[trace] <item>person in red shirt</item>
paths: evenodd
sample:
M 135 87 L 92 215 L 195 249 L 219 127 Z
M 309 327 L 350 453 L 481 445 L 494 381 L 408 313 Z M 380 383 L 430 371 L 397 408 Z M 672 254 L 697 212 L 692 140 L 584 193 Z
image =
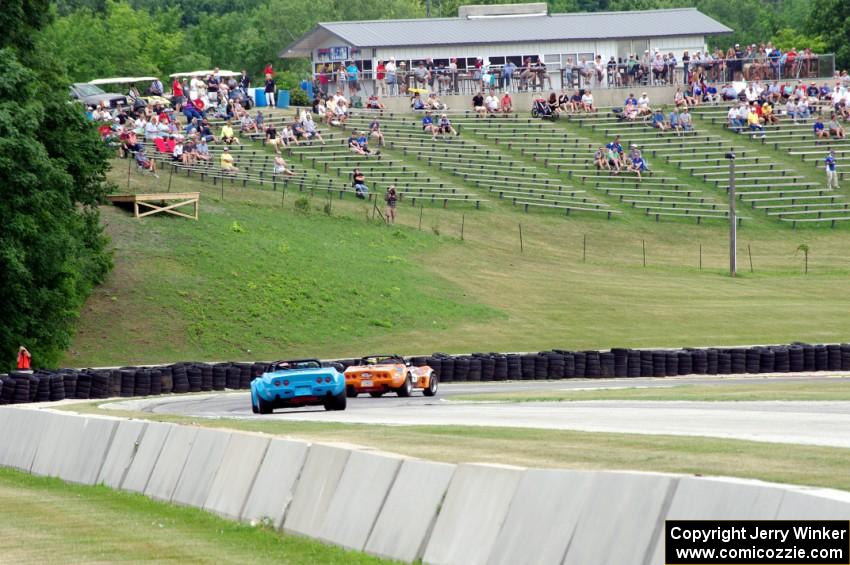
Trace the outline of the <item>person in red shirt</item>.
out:
M 184 95 L 184 91 L 179 79 L 179 77 L 175 77 L 172 83 L 172 102 L 174 105 L 177 112 L 180 111 L 185 100 Z
M 270 75 L 274 74 L 273 68 L 271 63 L 268 63 L 265 67 L 264 71 L 263 72 L 264 75 Z
M 31 354 L 24 346 L 20 346 L 18 352 L 17 369 L 20 371 L 29 371 L 31 368 Z

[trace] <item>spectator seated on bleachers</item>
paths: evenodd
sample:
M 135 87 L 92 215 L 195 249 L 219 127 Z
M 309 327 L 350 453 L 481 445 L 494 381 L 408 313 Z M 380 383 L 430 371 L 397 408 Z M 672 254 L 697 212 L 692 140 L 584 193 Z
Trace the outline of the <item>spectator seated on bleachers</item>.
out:
M 650 121 L 651 127 L 658 129 L 663 132 L 670 129 L 670 125 L 665 120 L 663 109 L 659 109 L 654 112 L 651 117 Z
M 365 176 L 359 168 L 355 168 L 352 174 L 352 185 L 355 191 L 356 198 L 363 199 L 368 198 L 369 190 L 365 180 Z
M 433 139 L 436 140 L 437 135 L 452 135 L 456 136 L 460 133 L 456 131 L 446 113 L 441 115 L 441 116 L 436 129 L 433 134 Z
M 221 154 L 220 159 L 220 167 L 221 171 L 225 174 L 232 175 L 238 174 L 239 170 L 235 163 L 234 157 L 229 151 L 229 147 L 224 147 Z
M 382 110 L 386 108 L 379 100 L 377 96 L 373 93 L 368 97 L 366 108 L 376 110 Z
M 738 92 L 736 90 L 732 85 L 727 83 L 721 90 L 721 94 L 722 100 L 727 101 L 732 101 L 737 100 L 738 96 Z
M 779 123 L 779 119 L 774 112 L 772 104 L 766 99 L 761 105 L 761 117 L 764 124 L 775 124 Z
M 274 170 L 273 168 L 275 174 L 284 174 L 288 176 L 295 176 L 296 173 L 290 169 L 280 153 L 278 151 L 275 155 L 274 166 Z
M 512 99 L 509 93 L 505 91 L 501 99 L 500 103 L 501 109 L 503 113 L 509 113 L 513 111 L 513 104 Z
M 839 139 L 845 139 L 845 132 L 844 128 L 840 125 L 834 113 L 832 113 L 830 119 L 828 126 L 829 134 L 831 137 Z
M 437 127 L 433 122 L 433 118 L 430 111 L 426 111 L 425 115 L 421 121 L 421 125 L 423 132 L 434 135 L 436 131 Z
M 678 135 L 682 135 L 682 131 L 681 125 L 679 121 L 679 115 L 678 111 L 674 108 L 670 113 L 668 119 L 669 126 L 670 130 Z
M 595 107 L 594 102 L 593 96 L 590 89 L 586 89 L 584 93 L 581 98 L 581 107 L 582 111 L 589 113 L 593 113 L 597 112 L 597 108 Z
M 760 106 L 756 103 L 750 105 L 747 118 L 747 122 L 750 132 L 752 132 L 754 139 L 758 132 L 763 139 L 766 136 L 764 127 L 761 123 L 757 110 Z
M 384 144 L 384 136 L 381 130 L 380 122 L 376 119 L 373 119 L 369 126 L 370 133 L 370 137 L 375 137 L 378 141 L 379 147 L 382 147 Z
M 597 150 L 594 155 L 594 163 L 597 170 L 609 170 L 610 166 L 608 163 L 607 154 L 606 150 L 604 146 L 600 146 Z
M 484 104 L 484 99 L 483 92 L 479 91 L 472 99 L 472 105 L 474 110 L 478 115 L 482 117 L 486 115 L 487 111 Z
M 419 92 L 417 91 L 411 99 L 410 107 L 414 110 L 426 110 L 426 105 Z
M 370 153 L 367 147 L 364 147 L 360 142 L 360 138 L 358 138 L 358 132 L 352 131 L 348 139 L 348 146 L 349 150 L 359 155 L 365 156 L 369 156 Z M 365 138 L 365 132 L 364 135 Z
M 692 116 L 688 108 L 685 108 L 679 116 L 679 120 L 680 126 L 684 132 L 688 132 L 693 131 L 693 125 Z
M 172 154 L 174 150 L 175 145 L 175 141 L 169 137 L 159 137 L 154 140 L 155 146 L 158 152 L 165 154 Z
M 815 138 L 818 139 L 822 138 L 825 139 L 829 139 L 830 135 L 820 117 L 816 117 L 813 126 L 813 133 Z
M 447 105 L 438 97 L 436 93 L 433 92 L 429 94 L 427 99 L 425 103 L 427 109 L 437 111 L 445 110 L 448 109 Z
M 496 95 L 493 89 L 490 89 L 488 95 L 484 100 L 484 106 L 487 114 L 494 114 L 499 112 L 499 99 Z
M 203 136 L 199 136 L 196 138 L 195 151 L 197 159 L 203 161 L 207 162 L 211 161 L 211 157 L 207 143 L 207 142 Z
M 239 145 L 240 143 L 239 139 L 235 135 L 232 127 L 228 119 L 222 127 L 220 137 L 221 142 L 228 145 L 235 144 Z
M 643 92 L 641 96 L 637 101 L 637 109 L 639 117 L 650 116 L 653 112 L 651 108 L 649 98 L 646 92 Z

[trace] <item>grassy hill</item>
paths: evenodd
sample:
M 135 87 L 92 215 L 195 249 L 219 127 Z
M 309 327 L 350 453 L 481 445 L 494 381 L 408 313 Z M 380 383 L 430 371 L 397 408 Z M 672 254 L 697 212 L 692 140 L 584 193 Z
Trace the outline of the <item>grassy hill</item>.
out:
M 478 210 L 451 204 L 446 208 L 427 206 L 420 211 L 401 202 L 397 227 L 366 219 L 372 206 L 346 197 L 325 210 L 328 200 L 318 193 L 296 206 L 298 191 L 281 192 L 228 184 L 222 201 L 220 188 L 175 174 L 171 191 L 202 191 L 200 222 L 157 216 L 137 220 L 118 208 L 105 207 L 103 211 L 115 252 L 116 269 L 90 299 L 80 317 L 77 335 L 63 363 L 78 366 L 186 360 L 264 359 L 294 355 L 349 356 L 377 350 L 407 353 L 595 348 L 743 344 L 804 340 L 819 342 L 846 340 L 848 333 L 848 227 L 791 228 L 747 210 L 754 218 L 739 230 L 739 279 L 727 277 L 727 226 L 721 221 L 699 225 L 687 220 L 655 221 L 610 197 L 597 197 L 623 213 L 611 220 L 575 214 L 566 217 L 556 212 L 525 212 L 464 181 L 455 182 L 492 200 Z M 142 177 L 132 172 L 130 191 L 163 191 L 169 178 Z M 477 132 L 467 137 L 507 157 L 520 158 Z M 386 153 L 426 172 L 429 165 L 391 149 Z M 118 161 L 111 180 L 126 190 L 126 165 Z M 809 274 L 803 274 L 803 257 L 795 250 L 803 242 L 810 247 Z M 597 141 L 602 136 L 572 124 L 557 125 Z M 661 165 L 665 173 L 687 182 L 688 174 Z M 772 151 L 753 142 L 755 151 Z M 711 189 L 720 203 L 723 192 Z

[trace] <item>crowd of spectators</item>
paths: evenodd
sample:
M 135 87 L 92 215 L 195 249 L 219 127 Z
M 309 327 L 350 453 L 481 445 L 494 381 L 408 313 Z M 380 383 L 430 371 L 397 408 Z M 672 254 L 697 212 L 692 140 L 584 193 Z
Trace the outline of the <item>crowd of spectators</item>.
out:
M 365 84 L 370 84 L 372 92 L 379 96 L 410 96 L 415 90 L 426 89 L 432 92 L 458 94 L 471 91 L 495 89 L 510 92 L 552 88 L 552 74 L 560 74 L 561 87 L 566 89 L 666 85 L 688 85 L 706 83 L 819 78 L 831 63 L 808 48 L 784 50 L 768 42 L 758 44 L 730 46 L 726 49 L 716 48 L 703 51 L 685 51 L 676 53 L 655 48 L 621 57 L 596 55 L 565 55 L 560 62 L 547 64 L 541 55 L 506 58 L 503 64 L 492 64 L 488 58 L 480 57 L 459 65 L 457 57 L 436 61 L 431 58 L 396 62 L 395 58 L 376 61 L 374 69 L 361 70 L 359 62 L 327 63 L 318 67 L 312 77 L 315 89 L 325 95 L 334 90 L 348 90 L 349 97 L 359 96 Z

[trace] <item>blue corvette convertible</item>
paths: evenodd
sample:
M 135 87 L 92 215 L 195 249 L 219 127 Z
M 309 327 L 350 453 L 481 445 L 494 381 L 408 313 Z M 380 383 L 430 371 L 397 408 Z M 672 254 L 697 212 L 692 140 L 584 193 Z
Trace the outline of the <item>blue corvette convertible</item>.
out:
M 270 370 L 251 382 L 251 390 L 252 412 L 262 414 L 270 414 L 275 408 L 288 407 L 297 407 L 311 405 L 323 405 L 326 410 L 344 410 L 346 406 L 345 376 L 334 367 L 325 367 L 319 360 L 311 359 L 303 360 L 279 361 L 272 364 Z

